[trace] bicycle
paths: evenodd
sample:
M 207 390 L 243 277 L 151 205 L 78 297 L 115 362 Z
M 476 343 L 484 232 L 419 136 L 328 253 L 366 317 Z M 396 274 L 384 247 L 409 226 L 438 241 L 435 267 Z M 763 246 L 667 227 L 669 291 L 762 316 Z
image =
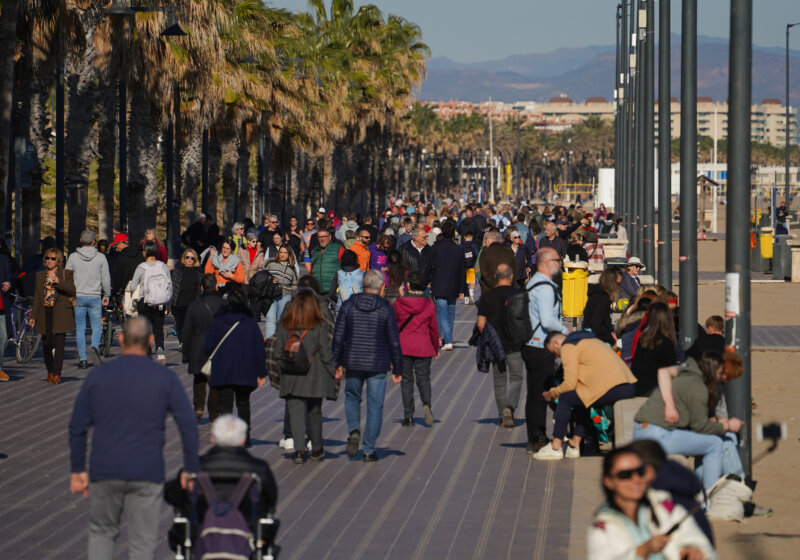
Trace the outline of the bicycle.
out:
M 36 333 L 33 326 L 30 325 L 33 298 L 25 297 L 15 294 L 9 294 L 13 300 L 11 308 L 11 324 L 12 330 L 10 340 L 16 347 L 16 358 L 18 363 L 23 364 L 28 363 L 34 356 L 41 342 L 42 336 Z
M 101 322 L 102 330 L 101 337 L 100 350 L 103 357 L 109 357 L 115 329 L 111 325 L 112 319 L 115 319 L 120 327 L 124 324 L 126 317 L 124 309 L 124 299 L 120 296 L 112 296 L 109 301 L 108 305 L 104 307 Z

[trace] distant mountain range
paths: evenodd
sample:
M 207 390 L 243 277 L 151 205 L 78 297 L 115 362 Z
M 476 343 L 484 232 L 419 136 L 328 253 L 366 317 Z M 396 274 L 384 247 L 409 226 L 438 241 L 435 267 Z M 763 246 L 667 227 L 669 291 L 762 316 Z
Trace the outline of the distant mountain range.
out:
M 613 99 L 615 64 L 615 45 L 574 48 L 561 48 L 545 54 L 512 55 L 499 60 L 470 63 L 457 63 L 445 57 L 434 57 L 429 60 L 427 79 L 415 94 L 419 100 L 430 101 L 457 100 L 475 102 L 485 101 L 490 97 L 497 101 L 543 101 L 564 94 L 578 102 L 597 96 Z M 698 96 L 710 96 L 715 100 L 726 100 L 728 96 L 728 39 L 698 36 Z M 766 98 L 778 98 L 783 102 L 785 95 L 785 50 L 779 47 L 753 47 L 753 101 L 757 103 Z M 673 97 L 680 98 L 680 37 L 674 34 L 671 39 L 671 89 Z M 790 54 L 791 86 L 791 99 L 794 106 L 800 105 L 800 50 L 791 50 Z

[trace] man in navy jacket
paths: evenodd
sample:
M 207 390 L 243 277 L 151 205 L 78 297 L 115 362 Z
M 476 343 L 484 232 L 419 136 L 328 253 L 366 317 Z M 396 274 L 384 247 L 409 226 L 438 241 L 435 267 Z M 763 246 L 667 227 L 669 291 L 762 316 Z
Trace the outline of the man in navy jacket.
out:
M 341 379 L 343 368 L 347 369 L 345 384 L 345 412 L 349 434 L 346 450 L 349 457 L 357 456 L 361 441 L 360 412 L 363 388 L 366 383 L 367 414 L 362 447 L 364 462 L 374 462 L 378 460 L 375 445 L 381 429 L 387 370 L 393 366 L 392 378 L 395 384 L 402 380 L 403 360 L 395 314 L 390 304 L 382 297 L 385 287 L 383 275 L 379 270 L 368 270 L 363 277 L 363 292 L 350 296 L 343 304 L 337 317 L 332 344 L 332 352 L 336 370 L 336 379 Z
M 456 227 L 454 220 L 446 220 L 442 226 L 442 238 L 433 245 L 431 252 L 433 266 L 431 282 L 431 287 L 436 307 L 437 320 L 439 327 L 439 332 L 443 344 L 442 349 L 448 351 L 453 349 L 453 331 L 456 301 L 464 297 L 467 292 L 466 281 L 466 270 L 463 249 L 454 242 Z
M 121 356 L 92 370 L 86 378 L 76 399 L 69 427 L 71 469 L 70 492 L 90 497 L 90 525 L 88 559 L 93 560 L 112 558 L 123 508 L 127 511 L 130 557 L 153 558 L 156 550 L 164 479 L 164 460 L 165 426 L 167 413 L 171 414 L 181 434 L 184 462 L 181 484 L 185 489 L 189 475 L 198 471 L 198 432 L 191 405 L 176 374 L 148 358 L 147 351 L 153 341 L 151 326 L 145 318 L 137 317 L 126 321 L 119 339 L 122 350 Z M 87 431 L 93 429 L 89 473 L 86 468 Z

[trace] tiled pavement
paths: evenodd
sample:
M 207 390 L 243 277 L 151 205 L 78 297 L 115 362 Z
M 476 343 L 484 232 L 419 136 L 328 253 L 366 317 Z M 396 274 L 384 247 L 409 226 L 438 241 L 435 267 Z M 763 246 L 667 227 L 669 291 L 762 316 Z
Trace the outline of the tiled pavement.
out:
M 276 444 L 281 435 L 283 403 L 272 388 L 262 388 L 252 395 L 254 454 L 269 461 L 278 480 L 281 559 L 475 558 L 567 558 L 569 548 L 574 465 L 570 462 L 550 463 L 533 462 L 525 453 L 525 425 L 519 420 L 514 430 L 498 429 L 490 376 L 475 371 L 474 350 L 461 342 L 455 351 L 443 354 L 433 367 L 434 412 L 438 422 L 427 429 L 418 417 L 415 428 L 400 427 L 402 411 L 399 386 L 388 385 L 378 463 L 370 464 L 349 460 L 344 453 L 346 433 L 342 398 L 323 404 L 325 445 L 329 455 L 321 464 L 294 465 Z M 84 558 L 88 528 L 88 500 L 68 494 L 67 425 L 74 397 L 86 372 L 75 369 L 74 339 L 68 341 L 67 365 L 62 386 L 47 386 L 40 356 L 27 366 L 19 366 L 9 357 L 5 362 L 13 382 L 0 385 L 0 419 L 3 429 L 0 446 L 0 559 Z M 181 460 L 177 431 L 170 420 L 166 454 L 168 475 L 174 475 Z M 464 342 L 471 329 L 474 307 L 459 306 L 456 339 Z M 190 380 L 179 360 L 174 337 L 168 338 L 168 359 L 189 391 Z M 165 505 L 162 518 L 162 535 L 166 534 L 172 514 Z M 118 559 L 127 556 L 124 530 L 118 546 Z M 202 443 L 208 441 L 208 427 L 206 419 L 199 429 Z M 162 541 L 157 558 L 171 557 Z

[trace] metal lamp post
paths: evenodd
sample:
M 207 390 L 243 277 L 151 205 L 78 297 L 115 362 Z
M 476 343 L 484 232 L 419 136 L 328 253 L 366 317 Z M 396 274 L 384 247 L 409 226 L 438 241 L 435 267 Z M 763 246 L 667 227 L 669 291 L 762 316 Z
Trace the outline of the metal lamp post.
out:
M 785 86 L 786 92 L 785 103 L 786 107 L 785 134 L 785 201 L 788 208 L 789 205 L 790 173 L 790 147 L 791 143 L 790 138 L 790 76 L 789 53 L 789 41 L 791 28 L 800 25 L 800 22 L 786 25 L 786 46 L 785 69 Z

